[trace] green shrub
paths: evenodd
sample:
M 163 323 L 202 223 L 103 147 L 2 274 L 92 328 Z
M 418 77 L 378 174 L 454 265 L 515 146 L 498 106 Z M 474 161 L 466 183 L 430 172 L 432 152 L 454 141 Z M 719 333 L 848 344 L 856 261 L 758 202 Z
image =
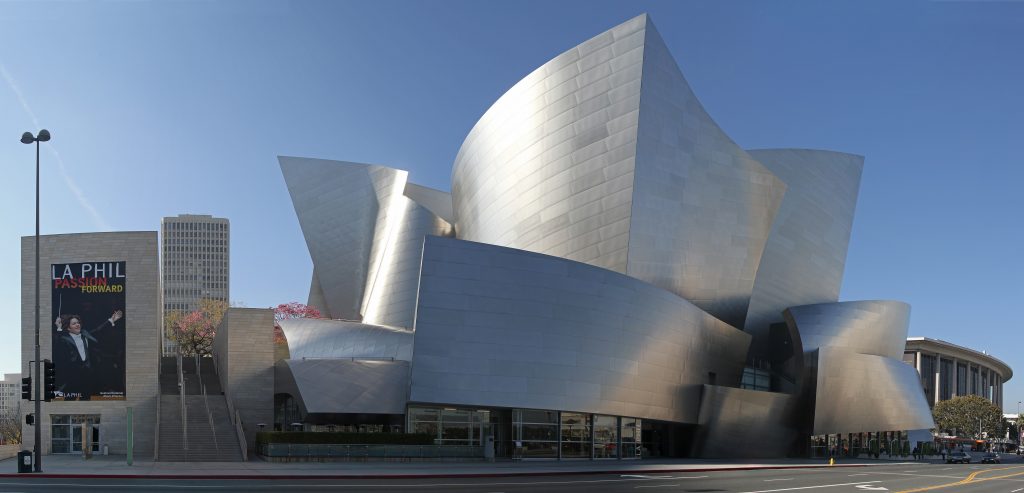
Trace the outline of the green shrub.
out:
M 435 435 L 430 434 L 378 433 L 315 432 L 257 432 L 256 437 L 257 444 L 276 443 L 315 444 L 383 444 L 406 445 L 429 445 L 434 443 Z

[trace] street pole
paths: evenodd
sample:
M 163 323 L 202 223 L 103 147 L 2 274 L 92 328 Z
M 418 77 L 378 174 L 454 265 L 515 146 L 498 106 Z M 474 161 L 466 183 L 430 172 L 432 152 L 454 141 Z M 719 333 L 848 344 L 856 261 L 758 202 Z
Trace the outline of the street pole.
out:
M 42 472 L 41 463 L 41 438 L 42 416 L 41 409 L 43 377 L 41 369 L 42 363 L 40 353 L 40 255 L 39 251 L 40 223 L 40 142 L 50 141 L 50 133 L 45 129 L 41 129 L 36 137 L 29 132 L 22 134 L 21 142 L 25 144 L 36 143 L 35 218 L 35 236 L 34 240 L 35 254 L 35 298 L 34 329 L 35 341 L 34 352 L 35 358 L 34 411 L 35 415 L 34 428 L 34 472 Z

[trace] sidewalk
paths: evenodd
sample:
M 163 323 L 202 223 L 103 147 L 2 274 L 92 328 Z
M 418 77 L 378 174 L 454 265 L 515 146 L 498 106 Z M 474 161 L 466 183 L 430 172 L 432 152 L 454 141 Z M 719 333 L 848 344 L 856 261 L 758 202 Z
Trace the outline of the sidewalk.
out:
M 96 456 L 88 460 L 69 455 L 49 455 L 42 458 L 43 473 L 18 474 L 16 459 L 0 460 L 0 477 L 138 477 L 172 479 L 292 479 L 311 478 L 352 479 L 531 476 L 578 474 L 659 474 L 674 472 L 810 468 L 829 467 L 826 460 L 814 459 L 718 460 L 684 459 L 527 461 L 471 462 L 382 462 L 275 463 L 256 460 L 245 462 L 171 462 L 135 461 L 135 465 L 127 466 L 124 456 Z M 911 461 L 863 460 L 849 459 L 836 463 L 834 467 L 856 467 L 893 465 L 915 463 Z

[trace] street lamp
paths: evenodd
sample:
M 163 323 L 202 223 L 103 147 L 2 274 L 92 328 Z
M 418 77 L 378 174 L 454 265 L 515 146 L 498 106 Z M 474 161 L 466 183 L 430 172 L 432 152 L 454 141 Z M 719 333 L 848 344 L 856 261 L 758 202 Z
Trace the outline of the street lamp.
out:
M 39 143 L 49 141 L 51 136 L 48 130 L 42 128 L 35 137 L 31 132 L 25 132 L 20 139 L 23 144 L 36 144 L 35 231 L 35 299 L 34 329 L 35 339 L 35 374 L 36 380 L 34 392 L 35 401 L 34 410 L 36 420 L 34 426 L 34 472 L 41 472 L 41 429 L 42 423 L 41 402 L 42 398 L 41 389 L 43 382 L 41 367 L 40 344 L 40 294 L 39 271 L 40 199 L 39 195 L 40 185 Z

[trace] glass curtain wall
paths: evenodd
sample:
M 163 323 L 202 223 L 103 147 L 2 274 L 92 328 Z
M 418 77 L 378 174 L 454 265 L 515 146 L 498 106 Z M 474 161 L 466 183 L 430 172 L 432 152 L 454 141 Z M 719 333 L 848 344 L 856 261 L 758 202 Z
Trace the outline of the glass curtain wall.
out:
M 953 361 L 946 359 L 942 359 L 940 362 L 940 379 L 941 383 L 939 400 L 947 400 L 952 398 L 953 388 Z
M 599 415 L 594 415 L 594 437 L 593 450 L 595 458 L 618 458 L 619 448 L 619 418 L 615 416 Z
M 431 408 L 409 407 L 409 430 L 413 433 L 420 433 L 429 434 L 435 437 L 435 443 L 442 445 L 480 445 L 485 432 L 485 428 L 490 420 L 490 412 L 485 410 L 474 410 L 443 408 Z
M 559 428 L 558 411 L 553 411 L 517 409 L 513 413 L 513 423 L 516 446 L 520 451 L 522 458 L 559 458 Z
M 560 421 L 561 425 L 561 458 L 591 458 L 591 453 L 592 439 L 591 434 L 592 430 L 591 415 L 582 413 L 578 413 L 562 412 Z

